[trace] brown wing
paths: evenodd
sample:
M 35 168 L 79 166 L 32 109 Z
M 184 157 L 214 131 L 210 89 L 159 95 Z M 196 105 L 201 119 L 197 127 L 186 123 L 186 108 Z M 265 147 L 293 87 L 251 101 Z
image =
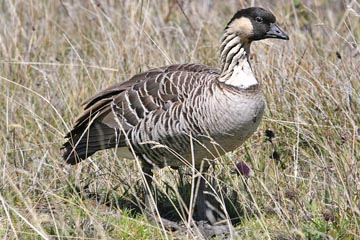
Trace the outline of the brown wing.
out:
M 129 80 L 112 86 L 87 99 L 83 104 L 85 106 L 84 111 L 76 121 L 72 130 L 64 137 L 69 139 L 63 146 L 65 150 L 63 157 L 67 163 L 74 164 L 83 160 L 97 151 L 104 149 L 113 148 L 116 146 L 126 146 L 125 134 L 140 122 L 148 113 L 156 111 L 166 111 L 173 104 L 186 98 L 186 92 L 190 92 L 193 84 L 192 79 L 184 76 L 188 73 L 199 73 L 218 74 L 218 70 L 204 65 L 192 64 L 182 64 L 180 65 L 171 65 L 149 70 L 134 76 Z M 115 119 L 111 109 L 112 101 L 120 108 L 122 129 L 121 131 Z M 182 86 L 180 90 L 178 86 Z

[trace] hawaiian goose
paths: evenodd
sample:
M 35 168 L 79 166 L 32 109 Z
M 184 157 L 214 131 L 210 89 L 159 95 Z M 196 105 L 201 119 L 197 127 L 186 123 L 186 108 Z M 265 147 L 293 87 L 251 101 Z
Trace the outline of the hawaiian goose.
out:
M 268 38 L 289 39 L 287 35 L 277 26 L 275 16 L 270 12 L 261 8 L 254 7 L 240 10 L 233 17 L 225 28 L 220 47 L 221 70 L 199 64 L 176 64 L 153 69 L 137 74 L 127 81 L 119 83 L 104 90 L 85 101 L 85 112 L 77 119 L 74 128 L 65 136 L 69 140 L 62 146 L 65 150 L 63 157 L 68 164 L 75 164 L 83 160 L 100 150 L 131 145 L 134 152 L 143 162 L 143 169 L 148 182 L 151 183 L 151 169 L 155 166 L 162 167 L 166 166 L 177 167 L 194 163 L 196 168 L 200 168 L 204 158 L 214 158 L 220 155 L 214 148 L 214 142 L 219 144 L 222 150 L 221 154 L 236 149 L 256 130 L 262 117 L 265 105 L 259 84 L 255 78 L 249 62 L 250 44 L 254 41 Z M 196 206 L 202 206 L 204 200 L 201 194 L 204 188 L 204 180 L 200 180 L 198 199 Z M 168 146 L 153 148 L 156 143 Z M 204 211 L 198 209 L 200 217 L 204 217 Z M 208 167 L 205 163 L 203 171 Z

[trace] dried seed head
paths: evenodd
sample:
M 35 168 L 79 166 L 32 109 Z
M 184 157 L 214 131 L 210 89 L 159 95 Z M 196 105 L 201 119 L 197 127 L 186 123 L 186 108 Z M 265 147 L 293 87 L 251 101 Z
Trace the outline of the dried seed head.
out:
M 342 58 L 341 54 L 337 51 L 336 50 L 336 54 L 337 58 L 341 60 Z
M 275 160 L 280 161 L 280 155 L 275 149 L 274 151 L 270 157 L 270 158 Z
M 275 136 L 275 134 L 272 130 L 268 128 L 268 129 L 265 130 L 265 134 L 266 140 L 272 142 L 272 140 Z

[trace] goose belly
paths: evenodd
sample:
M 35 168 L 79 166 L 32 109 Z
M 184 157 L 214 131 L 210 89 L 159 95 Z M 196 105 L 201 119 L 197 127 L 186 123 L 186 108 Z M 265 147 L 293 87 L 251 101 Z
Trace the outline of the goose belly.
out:
M 226 152 L 234 150 L 238 147 L 255 132 L 259 125 L 262 118 L 264 112 L 265 104 L 262 94 L 258 92 L 258 94 L 236 98 L 229 98 L 236 100 L 229 101 L 225 101 L 222 105 L 221 110 L 217 111 L 221 114 L 217 117 L 222 119 L 222 121 L 218 121 L 217 128 L 212 130 L 214 140 L 221 145 Z

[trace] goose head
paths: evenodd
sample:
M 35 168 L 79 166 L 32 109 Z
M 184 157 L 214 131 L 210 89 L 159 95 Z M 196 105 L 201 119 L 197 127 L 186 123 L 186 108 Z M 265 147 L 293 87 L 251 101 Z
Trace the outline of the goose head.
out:
M 249 42 L 256 41 L 269 38 L 274 38 L 286 40 L 290 40 L 289 39 L 288 35 L 277 25 L 276 21 L 276 17 L 269 11 L 259 7 L 253 7 L 240 10 L 234 15 L 225 28 L 225 32 L 228 34 L 235 34 L 239 36 L 243 42 Z

